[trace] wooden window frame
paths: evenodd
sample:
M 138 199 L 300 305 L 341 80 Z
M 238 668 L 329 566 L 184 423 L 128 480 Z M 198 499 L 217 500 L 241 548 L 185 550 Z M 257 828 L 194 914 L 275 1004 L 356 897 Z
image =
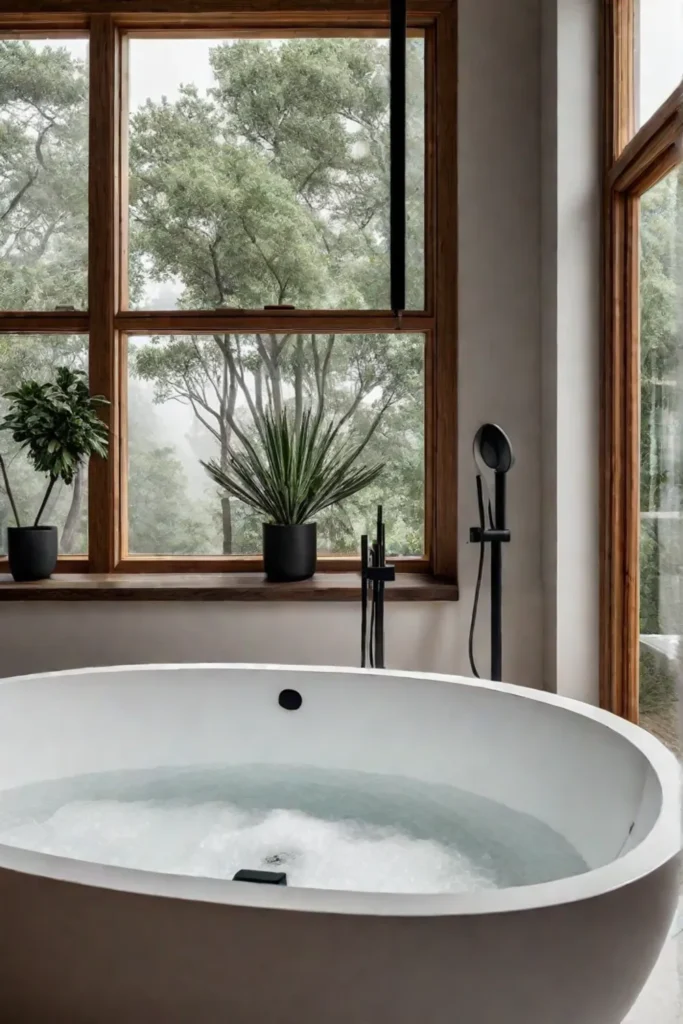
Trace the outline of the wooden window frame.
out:
M 132 0 L 5 0 L 0 17 L 0 37 L 87 33 L 90 41 L 89 200 L 88 310 L 84 312 L 0 312 L 0 333 L 87 333 L 89 337 L 89 372 L 92 391 L 106 395 L 111 403 L 103 414 L 110 428 L 110 459 L 92 459 L 89 467 L 88 556 L 59 558 L 59 572 L 128 573 L 248 572 L 261 569 L 261 557 L 143 557 L 127 555 L 126 458 L 127 337 L 134 334 L 289 329 L 294 331 L 340 333 L 358 330 L 381 333 L 410 332 L 425 334 L 425 557 L 396 559 L 399 571 L 430 573 L 438 579 L 455 582 L 457 573 L 457 203 L 456 77 L 457 27 L 455 0 L 408 0 L 408 28 L 424 33 L 426 49 L 425 168 L 425 310 L 405 313 L 399 321 L 390 311 L 170 311 L 144 311 L 126 309 L 127 241 L 126 61 L 128 33 L 176 36 L 316 31 L 326 34 L 372 34 L 389 30 L 389 0 L 328 0 L 323 11 L 316 0 Z M 343 572 L 359 568 L 358 557 L 320 557 L 319 569 Z
M 635 128 L 635 83 L 636 0 L 603 0 L 603 68 L 604 100 L 603 313 L 601 407 L 600 682 L 600 706 L 637 723 L 638 719 L 639 688 L 640 406 L 639 223 L 640 197 L 681 163 L 683 139 L 683 92 L 678 87 L 636 133 Z

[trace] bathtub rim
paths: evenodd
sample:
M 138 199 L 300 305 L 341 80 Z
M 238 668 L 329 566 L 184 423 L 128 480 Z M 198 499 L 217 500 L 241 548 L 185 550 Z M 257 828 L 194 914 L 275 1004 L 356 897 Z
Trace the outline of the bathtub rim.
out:
M 446 674 L 387 669 L 362 669 L 348 666 L 282 665 L 273 663 L 189 662 L 185 663 L 126 664 L 58 670 L 1 678 L 0 686 L 36 680 L 127 672 L 209 670 L 353 675 L 422 680 L 504 693 L 573 712 L 622 736 L 643 755 L 656 775 L 661 797 L 658 816 L 651 830 L 634 848 L 620 858 L 576 876 L 530 885 L 457 894 L 368 893 L 342 890 L 263 886 L 228 880 L 160 873 L 24 850 L 0 843 L 0 869 L 43 877 L 56 881 L 155 897 L 247 907 L 333 914 L 412 917 L 488 915 L 558 906 L 595 898 L 636 882 L 681 855 L 680 801 L 681 771 L 674 755 L 658 740 L 643 729 L 611 713 L 584 702 L 524 686 Z

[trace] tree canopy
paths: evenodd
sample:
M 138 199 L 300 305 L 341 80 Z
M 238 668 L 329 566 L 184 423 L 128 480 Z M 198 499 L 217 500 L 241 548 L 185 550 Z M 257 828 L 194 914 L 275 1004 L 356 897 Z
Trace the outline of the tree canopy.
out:
M 0 296 L 2 309 L 54 309 L 58 304 L 86 308 L 87 260 L 87 77 L 85 64 L 61 47 L 37 47 L 28 41 L 0 41 Z
M 388 304 L 388 47 L 374 39 L 309 39 L 274 41 L 239 40 L 210 47 L 211 86 L 199 88 L 191 77 L 171 96 L 139 103 L 130 116 L 130 301 L 133 306 L 204 308 L 291 304 L 303 308 L 386 308 Z M 353 551 L 378 499 L 385 502 L 393 551 L 418 554 L 423 549 L 423 337 L 406 335 L 221 334 L 130 339 L 129 539 L 132 552 L 167 554 L 259 551 L 258 526 L 250 512 L 223 495 L 195 469 L 201 458 L 224 461 L 229 445 L 248 435 L 264 408 L 290 406 L 298 419 L 306 406 L 345 418 L 348 434 L 361 436 L 375 427 L 367 456 L 382 460 L 386 471 L 376 485 L 320 518 L 321 546 L 330 551 Z M 87 162 L 87 99 L 85 63 L 62 45 L 0 42 L 0 132 L 7 133 L 0 179 L 0 305 L 5 308 L 52 308 L 57 305 L 85 306 Z M 421 307 L 423 294 L 424 154 L 422 42 L 414 39 L 409 47 L 408 273 L 410 305 Z M 73 360 L 86 361 L 86 339 L 16 339 L 0 352 L 0 385 L 4 391 L 29 371 L 44 376 L 54 364 L 55 348 L 65 343 Z M 83 494 L 76 497 L 81 534 L 76 547 L 85 545 Z M 134 41 L 131 58 L 145 60 L 144 41 Z

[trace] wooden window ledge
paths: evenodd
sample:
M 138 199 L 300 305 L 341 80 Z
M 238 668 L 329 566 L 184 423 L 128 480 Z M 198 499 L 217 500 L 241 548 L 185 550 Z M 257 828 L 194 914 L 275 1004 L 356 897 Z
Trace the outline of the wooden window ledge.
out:
M 54 575 L 50 580 L 17 584 L 9 575 L 0 575 L 0 600 L 7 601 L 107 601 L 114 600 L 137 601 L 317 601 L 350 602 L 360 601 L 360 576 L 356 573 L 320 573 L 309 580 L 293 583 L 269 583 L 258 573 L 192 574 L 69 574 Z M 398 572 L 395 582 L 386 585 L 386 601 L 432 602 L 458 600 L 457 584 L 442 582 L 429 575 Z

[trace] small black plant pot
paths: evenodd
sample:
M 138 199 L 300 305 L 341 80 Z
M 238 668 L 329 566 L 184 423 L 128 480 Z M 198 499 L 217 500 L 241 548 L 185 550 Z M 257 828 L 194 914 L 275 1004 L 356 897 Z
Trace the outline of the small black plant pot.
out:
M 55 570 L 58 554 L 58 532 L 55 526 L 39 526 L 37 527 L 8 527 L 7 532 L 8 558 L 10 570 L 15 581 L 22 582 L 48 579 Z
M 309 523 L 301 525 L 280 525 L 263 523 L 263 551 L 264 569 L 267 579 L 272 582 L 290 582 L 310 578 L 315 573 L 316 567 L 317 535 L 316 523 Z

